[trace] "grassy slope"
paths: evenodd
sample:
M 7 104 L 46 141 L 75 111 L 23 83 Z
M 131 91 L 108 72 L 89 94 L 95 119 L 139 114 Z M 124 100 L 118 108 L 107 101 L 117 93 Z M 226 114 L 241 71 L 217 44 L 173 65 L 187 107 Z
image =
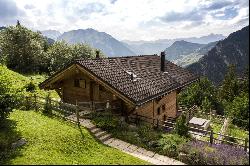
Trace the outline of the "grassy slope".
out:
M 24 85 L 26 85 L 29 81 L 26 77 L 22 75 L 11 70 L 10 70 L 5 66 L 0 65 L 0 82 L 1 80 L 0 85 L 2 87 L 8 87 L 12 89 L 14 91 L 18 91 L 22 89 L 23 89 Z
M 32 111 L 24 111 L 16 110 L 10 114 L 10 119 L 17 122 L 17 131 L 21 133 L 22 137 L 26 139 L 29 142 L 22 148 L 20 148 L 19 155 L 9 160 L 6 164 L 148 164 L 141 160 L 126 154 L 122 152 L 112 148 L 106 146 L 96 141 L 85 128 L 80 129 L 74 125 L 64 121 L 50 118 L 39 113 Z
M 59 98 L 58 94 L 54 90 L 48 91 L 45 91 L 38 88 L 38 84 L 45 80 L 46 75 L 27 75 L 25 76 L 11 70 L 6 67 L 7 66 L 0 65 L 0 86 L 7 87 L 9 87 L 12 91 L 16 92 L 20 92 L 21 91 L 27 94 L 29 93 L 25 92 L 25 88 L 23 87 L 32 81 L 36 85 L 36 89 L 35 91 L 38 95 L 43 96 L 45 97 L 49 91 L 50 92 L 51 92 L 51 97 L 54 98 Z

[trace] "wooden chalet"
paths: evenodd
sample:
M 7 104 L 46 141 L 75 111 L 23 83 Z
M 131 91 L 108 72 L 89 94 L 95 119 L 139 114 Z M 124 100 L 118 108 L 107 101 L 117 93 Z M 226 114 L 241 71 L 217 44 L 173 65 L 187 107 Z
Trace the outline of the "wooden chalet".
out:
M 122 107 L 121 111 L 125 115 L 136 114 L 151 118 L 164 120 L 168 117 L 177 117 L 177 103 L 176 99 L 177 95 L 183 87 L 199 79 L 198 77 L 190 72 L 186 69 L 180 67 L 165 59 L 165 54 L 163 51 L 160 56 L 156 55 L 146 55 L 122 57 L 100 58 L 98 53 L 96 59 L 77 59 L 62 70 L 57 72 L 39 85 L 41 88 L 49 90 L 55 89 L 60 96 L 63 102 L 75 104 L 76 102 L 97 101 L 102 101 L 106 102 L 107 100 L 111 103 L 120 103 Z

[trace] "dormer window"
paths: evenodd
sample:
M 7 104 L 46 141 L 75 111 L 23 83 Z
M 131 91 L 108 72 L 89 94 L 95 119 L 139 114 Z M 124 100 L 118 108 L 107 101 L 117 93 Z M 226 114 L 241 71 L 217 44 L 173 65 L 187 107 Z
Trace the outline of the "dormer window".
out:
M 132 72 L 128 71 L 126 71 L 130 76 L 130 77 L 132 81 L 136 81 L 140 79 L 142 78 L 138 78 L 137 75 Z

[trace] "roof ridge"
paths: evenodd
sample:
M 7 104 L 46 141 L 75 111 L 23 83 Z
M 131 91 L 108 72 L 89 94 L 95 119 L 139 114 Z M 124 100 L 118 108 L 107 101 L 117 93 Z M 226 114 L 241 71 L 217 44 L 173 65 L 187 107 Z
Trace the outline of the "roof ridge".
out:
M 159 56 L 156 54 L 152 54 L 150 55 L 140 55 L 128 56 L 124 56 L 110 57 L 96 58 L 80 58 L 74 59 L 74 61 L 85 60 L 95 60 L 110 59 L 125 58 L 141 57 L 150 56 Z

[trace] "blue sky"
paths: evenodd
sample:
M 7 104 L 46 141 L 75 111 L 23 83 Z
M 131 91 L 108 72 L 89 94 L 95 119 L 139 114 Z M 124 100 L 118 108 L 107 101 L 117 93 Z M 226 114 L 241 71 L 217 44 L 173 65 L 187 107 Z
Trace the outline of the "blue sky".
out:
M 207 35 L 213 33 L 227 35 L 232 32 L 236 31 L 249 24 L 249 0 L 52 0 L 0 0 L 0 26 L 13 25 L 18 18 L 22 24 L 34 30 L 45 30 L 52 29 L 62 32 L 75 29 L 81 29 L 92 28 L 109 34 L 120 40 L 153 40 L 171 38 L 199 36 Z

